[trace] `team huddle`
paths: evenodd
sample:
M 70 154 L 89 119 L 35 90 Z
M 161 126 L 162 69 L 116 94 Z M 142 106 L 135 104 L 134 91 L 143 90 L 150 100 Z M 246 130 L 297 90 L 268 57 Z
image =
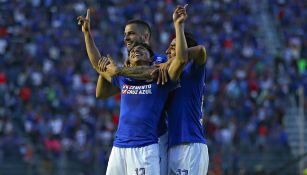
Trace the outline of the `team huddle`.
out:
M 87 53 L 92 66 L 99 74 L 96 90 L 96 98 L 105 99 L 121 92 L 120 113 L 120 118 L 112 150 L 110 155 L 106 175 L 203 175 L 207 174 L 209 159 L 202 123 L 202 110 L 204 90 L 206 54 L 205 48 L 197 43 L 192 35 L 184 32 L 184 24 L 187 19 L 186 6 L 177 6 L 173 13 L 173 21 L 175 29 L 175 36 L 166 51 L 166 56 L 155 53 L 150 46 L 151 27 L 143 20 L 133 20 L 126 22 L 124 42 L 128 52 L 128 57 L 122 67 L 116 65 L 110 56 L 101 56 L 92 37 L 90 27 L 90 9 L 85 17 L 81 16 L 77 18 L 85 39 Z

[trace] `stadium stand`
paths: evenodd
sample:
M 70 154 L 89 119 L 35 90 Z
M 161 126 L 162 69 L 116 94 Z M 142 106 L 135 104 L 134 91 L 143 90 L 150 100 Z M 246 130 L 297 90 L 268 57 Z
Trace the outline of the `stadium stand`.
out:
M 155 51 L 163 54 L 167 47 L 173 32 L 172 13 L 176 5 L 188 3 L 188 22 L 185 28 L 194 34 L 200 43 L 206 46 L 208 56 L 206 88 L 206 102 L 204 106 L 204 126 L 210 155 L 209 174 L 213 175 L 226 174 L 266 174 L 285 165 L 294 158 L 291 149 L 289 136 L 285 129 L 285 118 L 290 101 L 288 97 L 294 96 L 300 85 L 304 87 L 306 100 L 307 88 L 307 33 L 306 22 L 307 10 L 302 1 L 269 0 L 269 10 L 271 15 L 277 20 L 284 47 L 277 56 L 268 54 L 266 44 L 258 36 L 260 26 L 256 23 L 251 1 L 245 0 L 208 0 L 200 1 L 168 0 L 144 1 L 118 0 L 100 1 L 88 0 L 80 1 L 30 0 L 26 1 L 10 0 L 0 0 L 0 174 L 55 174 L 59 175 L 82 174 L 86 175 L 103 174 L 106 167 L 111 146 L 118 122 L 120 95 L 105 101 L 95 99 L 95 89 L 97 74 L 92 68 L 87 57 L 82 33 L 77 26 L 76 17 L 85 13 L 88 6 L 95 9 L 92 20 L 92 28 L 96 43 L 102 53 L 111 55 L 119 62 L 123 62 L 126 52 L 123 41 L 123 31 L 126 20 L 140 18 L 149 22 L 153 28 L 152 44 Z M 298 174 L 296 164 L 277 174 Z

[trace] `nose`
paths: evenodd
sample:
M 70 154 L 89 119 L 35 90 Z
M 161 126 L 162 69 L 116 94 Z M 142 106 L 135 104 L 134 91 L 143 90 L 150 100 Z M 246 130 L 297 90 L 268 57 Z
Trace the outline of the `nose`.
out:
M 125 37 L 124 35 L 124 41 L 126 41 L 126 42 L 130 40 L 130 38 L 127 34 Z

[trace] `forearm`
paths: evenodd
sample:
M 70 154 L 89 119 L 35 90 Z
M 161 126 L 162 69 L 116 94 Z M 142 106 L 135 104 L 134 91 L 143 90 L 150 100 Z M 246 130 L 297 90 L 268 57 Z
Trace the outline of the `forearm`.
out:
M 96 88 L 96 98 L 101 99 L 105 99 L 110 97 L 120 92 L 120 89 L 113 85 L 104 78 L 102 77 L 104 76 L 99 75 Z
M 176 59 L 172 60 L 172 61 L 168 70 L 168 74 L 170 79 L 173 81 L 174 81 L 178 80 L 186 64 L 181 62 L 177 59 Z
M 179 59 L 177 60 L 184 63 L 188 62 L 188 50 L 186 39 L 184 33 L 184 24 L 176 24 L 175 22 L 176 43 L 176 48 L 175 46 L 176 52 L 176 59 Z
M 87 53 L 92 66 L 96 69 L 98 66 L 98 62 L 101 57 L 100 53 L 96 46 L 91 34 L 91 32 L 88 32 L 84 33 L 84 35 L 85 41 Z
M 135 67 L 118 67 L 117 70 L 117 75 L 119 75 L 124 76 L 141 80 L 151 80 L 152 78 L 151 73 L 158 68 L 154 67 L 155 66 L 137 66 Z

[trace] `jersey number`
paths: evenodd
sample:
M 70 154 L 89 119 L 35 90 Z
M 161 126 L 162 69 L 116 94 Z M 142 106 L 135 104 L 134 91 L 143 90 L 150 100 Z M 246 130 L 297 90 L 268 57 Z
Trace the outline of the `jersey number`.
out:
M 177 169 L 176 174 L 177 175 L 188 175 L 188 170 L 182 169 Z
M 135 169 L 136 175 L 145 175 L 145 168 L 137 168 Z

